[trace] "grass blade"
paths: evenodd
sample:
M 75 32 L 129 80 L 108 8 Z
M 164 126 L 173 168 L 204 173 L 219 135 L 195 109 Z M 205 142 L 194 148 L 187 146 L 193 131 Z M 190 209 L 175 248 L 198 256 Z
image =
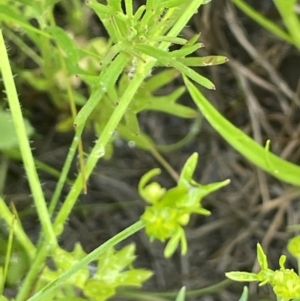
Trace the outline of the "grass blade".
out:
M 196 104 L 204 116 L 215 130 L 233 147 L 241 154 L 244 156 L 254 164 L 265 171 L 269 173 L 278 179 L 296 186 L 300 186 L 300 167 L 281 158 L 269 152 L 266 154 L 265 148 L 260 145 L 239 129 L 237 128 L 226 119 L 215 109 L 198 89 L 185 77 L 184 80 L 190 94 Z

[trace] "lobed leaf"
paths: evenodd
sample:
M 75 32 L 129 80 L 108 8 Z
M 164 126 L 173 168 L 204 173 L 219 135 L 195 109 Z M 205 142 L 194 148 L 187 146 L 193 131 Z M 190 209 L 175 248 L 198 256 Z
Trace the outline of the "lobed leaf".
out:
M 118 269 L 120 272 L 128 266 L 130 266 L 134 261 L 136 257 L 135 254 L 135 245 L 132 243 L 124 247 L 119 251 L 117 251 L 114 255 L 117 266 L 114 266 L 114 268 Z
M 87 281 L 87 283 L 83 289 L 83 293 L 88 297 L 93 298 L 93 300 L 100 301 L 104 301 L 111 297 L 115 294 L 115 288 L 112 286 L 108 284 L 104 283 L 100 283 L 99 281 L 92 279 L 91 279 Z
M 139 269 L 134 269 L 121 273 L 119 276 L 117 280 L 117 284 L 121 286 L 130 286 L 141 287 L 142 284 L 154 274 L 150 271 Z

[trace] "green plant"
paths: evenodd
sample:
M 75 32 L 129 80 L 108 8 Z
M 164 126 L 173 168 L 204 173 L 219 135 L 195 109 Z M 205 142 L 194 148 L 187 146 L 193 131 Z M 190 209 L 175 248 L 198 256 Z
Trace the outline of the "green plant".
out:
M 193 57 L 193 53 L 203 46 L 197 34 L 189 40 L 179 37 L 180 33 L 197 9 L 210 0 L 149 0 L 134 12 L 132 0 L 108 0 L 105 5 L 94 0 L 87 1 L 87 7 L 76 0 L 71 3 L 57 0 L 32 1 L 24 0 L 15 1 L 5 0 L 0 6 L 0 21 L 4 24 L 0 34 L 0 67 L 8 102 L 15 128 L 20 151 L 35 205 L 42 228 L 38 244 L 34 246 L 18 221 L 10 226 L 15 217 L 0 197 L 0 216 L 5 222 L 30 261 L 30 266 L 16 297 L 16 301 L 53 300 L 84 300 L 76 295 L 75 289 L 79 289 L 89 300 L 104 300 L 114 294 L 117 286 L 140 286 L 152 273 L 129 267 L 134 260 L 134 246 L 128 246 L 117 252 L 114 247 L 128 237 L 144 228 L 151 240 L 167 241 L 164 255 L 169 258 L 180 245 L 182 254 L 186 253 L 188 245 L 184 229 L 193 213 L 206 215 L 211 213 L 202 207 L 202 198 L 229 183 L 228 180 L 203 186 L 192 179 L 197 163 L 197 154 L 192 155 L 185 164 L 175 186 L 170 189 L 163 188 L 157 182 L 147 183 L 160 172 L 157 168 L 142 176 L 138 189 L 141 196 L 148 204 L 139 221 L 122 231 L 87 255 L 79 245 L 71 252 L 60 249 L 57 242 L 81 192 L 87 193 L 86 183 L 99 160 L 112 155 L 114 133 L 157 155 L 155 142 L 140 129 L 138 114 L 146 110 L 159 111 L 184 118 L 194 118 L 198 115 L 196 111 L 176 102 L 186 88 L 180 87 L 168 95 L 160 97 L 155 94 L 157 90 L 181 75 L 190 94 L 203 115 L 228 142 L 256 165 L 283 181 L 299 186 L 300 168 L 270 153 L 269 144 L 264 148 L 233 126 L 215 110 L 191 81 L 210 89 L 215 89 L 214 84 L 191 68 L 224 63 L 227 59 L 223 56 Z M 16 89 L 18 79 L 48 94 L 53 104 L 66 114 L 57 129 L 68 130 L 72 124 L 75 129 L 75 134 L 58 180 L 56 188 L 48 206 L 36 169 L 37 162 L 33 157 Z M 88 26 L 78 27 L 78 20 L 84 19 L 84 12 L 88 9 L 94 11 L 109 34 L 109 41 L 102 38 L 89 39 Z M 7 50 L 2 33 L 19 47 L 24 55 L 34 62 L 37 73 L 24 67 L 13 66 L 13 60 L 9 61 Z M 276 272 L 246 275 L 252 279 L 273 284 L 282 298 L 287 298 L 287 286 L 279 286 L 277 279 L 288 279 L 283 277 L 295 277 L 293 272 L 284 268 L 282 259 L 279 278 L 273 277 Z M 67 175 L 78 148 L 80 155 L 80 173 L 71 184 L 69 193 L 59 209 L 57 203 L 67 179 Z M 54 5 L 59 2 L 69 11 L 69 23 L 74 26 L 75 39 L 71 38 L 64 29 L 55 24 Z M 86 128 L 93 126 L 98 136 L 84 163 L 81 136 Z M 1 289 L 7 279 L 12 245 L 11 241 L 7 246 L 3 267 L 0 271 Z M 262 249 L 259 249 L 262 270 L 269 272 Z M 94 261 L 98 262 L 95 274 L 88 275 L 88 266 Z M 84 82 L 88 89 L 88 96 L 75 89 Z M 76 40 L 78 34 L 85 36 L 85 45 L 80 47 Z M 46 265 L 46 257 L 51 257 L 55 265 L 54 271 Z M 11 65 L 20 76 L 16 80 L 11 70 Z M 297 32 L 291 31 L 290 39 L 297 39 Z M 183 288 L 176 300 L 184 300 Z M 15 29 L 25 35 L 27 40 L 20 38 Z M 227 274 L 232 278 L 246 274 Z M 156 72 L 156 67 L 166 67 L 163 71 Z M 38 23 L 36 27 L 31 25 L 32 18 Z M 240 300 L 246 299 L 246 289 Z M 108 270 L 113 272 L 111 277 L 107 277 Z M 173 43 L 178 49 L 170 50 Z M 81 107 L 78 114 L 76 105 Z M 168 169 L 167 162 L 161 161 Z M 8 298 L 1 296 L 1 301 Z M 53 217 L 54 210 L 58 213 Z
M 257 259 L 261 270 L 257 273 L 239 272 L 230 272 L 226 273 L 226 276 L 231 279 L 236 281 L 249 282 L 260 282 L 260 286 L 268 284 L 271 286 L 274 292 L 277 297 L 277 300 L 281 300 L 285 301 L 293 299 L 300 299 L 300 278 L 298 274 L 292 269 L 286 269 L 285 266 L 286 256 L 282 255 L 279 260 L 280 269 L 276 270 L 273 270 L 269 268 L 266 255 L 263 250 L 259 243 L 257 246 Z M 299 238 L 296 243 L 298 247 L 299 242 Z
M 285 26 L 285 29 L 284 29 L 255 10 L 250 6 L 243 0 L 230 0 L 235 4 L 246 14 L 260 25 L 265 28 L 278 37 L 282 39 L 300 49 L 300 24 L 299 17 L 295 9 L 298 0 L 291 0 L 287 1 L 283 0 L 273 0 L 273 4 L 274 3 L 282 19 Z
M 210 103 L 203 94 L 195 87 L 196 86 L 185 77 L 185 82 L 190 94 L 201 111 L 207 120 L 224 139 L 241 154 L 254 164 L 282 181 L 300 187 L 300 167 L 278 157 L 270 152 L 270 140 L 267 141 L 265 147 L 260 145 L 233 125 L 220 114 Z M 300 296 L 299 260 L 299 235 L 289 240 L 288 249 L 293 256 L 297 259 L 298 267 L 298 273 L 291 269 L 286 269 L 284 265 L 286 260 L 286 256 L 281 256 L 279 260 L 280 269 L 276 270 L 271 270 L 268 266 L 266 255 L 259 244 L 257 246 L 257 258 L 261 269 L 259 273 L 237 272 L 230 272 L 225 275 L 230 279 L 243 282 L 260 282 L 260 286 L 270 284 L 278 300 L 289 300 L 293 299 L 298 300 Z M 296 11 L 296 7 L 297 1 L 272 0 L 278 12 L 281 17 L 284 28 L 255 10 L 244 0 L 230 0 L 248 16 L 260 25 L 279 38 L 300 49 L 300 25 L 299 16 Z M 239 300 L 247 300 L 248 296 L 248 291 L 244 289 L 244 293 Z
M 185 57 L 203 46 L 197 40 L 199 35 L 188 41 L 177 36 L 199 7 L 208 1 L 199 0 L 189 1 L 149 1 L 134 13 L 131 0 L 125 1 L 125 12 L 122 8 L 121 1 L 111 0 L 105 5 L 90 0 L 87 5 L 95 11 L 108 31 L 112 44 L 104 41 L 105 50 L 102 54 L 89 43 L 87 47 L 80 47 L 64 31 L 55 24 L 53 13 L 54 4 L 59 1 L 20 1 L 12 3 L 8 0 L 1 5 L 0 19 L 6 26 L 0 33 L 0 68 L 20 147 L 20 151 L 42 227 L 39 243 L 34 247 L 19 223 L 10 229 L 32 262 L 15 300 L 44 300 L 81 298 L 75 297 L 74 287 L 80 288 L 85 295 L 93 300 L 103 300 L 113 295 L 115 288 L 120 285 L 139 285 L 150 276 L 150 272 L 135 270 L 122 272 L 125 267 L 133 261 L 133 247 L 128 247 L 116 253 L 112 249 L 117 243 L 145 227 L 148 229 L 157 224 L 155 220 L 159 207 L 165 209 L 167 215 L 176 215 L 175 220 L 170 219 L 171 231 L 166 228 L 158 236 L 148 231 L 151 237 L 163 240 L 170 239 L 165 252 L 165 256 L 171 256 L 181 241 L 182 253 L 186 253 L 187 245 L 183 228 L 187 223 L 191 213 L 205 214 L 209 213 L 199 205 L 203 196 L 229 183 L 226 181 L 202 187 L 191 179 L 197 162 L 197 155 L 192 156 L 186 164 L 175 188 L 160 194 L 161 199 L 149 197 L 149 191 L 153 184 L 145 186 L 145 179 L 149 180 L 149 173 L 141 180 L 140 192 L 153 206 L 148 208 L 140 221 L 121 232 L 87 255 L 78 247 L 72 252 L 67 252 L 57 247 L 57 239 L 63 231 L 65 223 L 80 193 L 86 190 L 85 184 L 97 162 L 108 150 L 113 133 L 118 130 L 123 137 L 131 139 L 140 133 L 137 114 L 144 110 L 156 110 L 171 113 L 180 117 L 193 118 L 197 115 L 194 111 L 175 102 L 185 89 L 181 88 L 163 98 L 154 96 L 153 92 L 182 73 L 206 87 L 214 90 L 214 85 L 207 79 L 194 71 L 188 66 L 198 66 L 223 63 L 227 59 L 223 57 L 209 57 L 205 58 Z M 25 129 L 21 110 L 2 32 L 6 33 L 36 64 L 43 76 L 38 76 L 24 69 L 19 69 L 21 81 L 31 84 L 34 88 L 48 93 L 55 106 L 63 110 L 65 106 L 69 105 L 76 132 L 56 188 L 49 206 L 47 207 Z M 86 165 L 81 161 L 81 173 L 72 184 L 70 192 L 53 221 L 51 219 L 77 147 L 82 154 L 83 150 L 80 141 L 83 130 L 90 122 L 95 124 L 95 129 L 99 136 L 87 159 Z M 73 89 L 72 78 L 75 74 L 88 85 L 90 92 L 88 100 Z M 39 50 L 39 55 L 13 32 L 14 26 L 22 31 Z M 153 150 L 155 145 L 148 136 L 141 134 L 135 141 L 146 149 Z M 8 225 L 13 217 L 1 198 L 1 216 Z M 94 277 L 88 276 L 87 265 L 96 259 L 100 265 Z M 151 77 L 152 69 L 157 66 L 173 67 L 179 71 L 163 71 Z M 54 271 L 49 270 L 44 262 L 48 256 L 52 257 L 56 266 Z M 107 262 L 107 270 L 115 270 L 113 278 L 106 278 L 107 271 L 103 269 L 103 262 Z M 105 117 L 100 121 L 95 117 L 100 104 Z M 172 43 L 183 45 L 180 50 L 167 51 Z M 94 58 L 101 59 L 101 73 L 93 62 Z M 28 21 L 33 18 L 37 20 L 38 27 L 33 27 Z M 77 63 L 89 59 L 89 64 L 84 66 Z M 75 104 L 83 106 L 77 115 Z M 7 253 L 5 259 L 6 267 L 11 255 Z M 6 271 L 1 279 L 3 285 L 7 275 Z M 58 76 L 65 84 L 59 85 Z M 100 282 L 103 290 L 96 289 Z M 183 299 L 182 292 L 178 298 Z
M 259 144 L 228 121 L 216 110 L 199 90 L 185 77 L 185 82 L 192 98 L 207 120 L 226 141 L 240 153 L 257 166 L 279 179 L 285 182 L 292 184 L 296 186 L 300 186 L 300 167 L 269 152 L 270 146 L 270 141 L 267 141 L 265 148 Z
M 182 227 L 188 223 L 192 213 L 207 215 L 211 213 L 207 210 L 201 207 L 201 202 L 202 198 L 216 190 L 228 184 L 229 180 L 204 186 L 195 182 L 192 177 L 197 164 L 197 154 L 195 153 L 187 161 L 182 171 L 176 187 L 169 190 L 164 189 L 156 182 L 146 185 L 150 178 L 160 173 L 160 169 L 150 171 L 142 177 L 139 186 L 139 194 L 152 206 L 148 206 L 141 218 L 145 225 L 146 232 L 151 240 L 158 239 L 163 242 L 167 239 L 169 239 L 164 253 L 165 257 L 170 257 L 175 251 L 179 243 L 181 244 L 181 253 L 184 255 L 187 251 L 187 243 L 184 231 Z

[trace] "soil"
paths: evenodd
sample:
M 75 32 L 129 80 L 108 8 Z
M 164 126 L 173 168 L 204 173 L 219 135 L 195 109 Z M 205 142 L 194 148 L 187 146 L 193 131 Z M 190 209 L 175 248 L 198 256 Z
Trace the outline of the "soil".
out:
M 300 222 L 299 205 L 299 191 L 259 170 L 228 145 L 205 119 L 203 120 L 194 139 L 179 149 L 161 154 L 178 173 L 187 159 L 194 152 L 198 152 L 200 160 L 195 175 L 195 180 L 203 184 L 230 179 L 231 184 L 210 195 L 203 200 L 204 207 L 211 211 L 211 217 L 193 216 L 186 230 L 188 241 L 188 255 L 182 258 L 177 252 L 169 261 L 163 257 L 163 244 L 156 242 L 150 243 L 142 231 L 121 244 L 136 243 L 137 259 L 135 266 L 154 270 L 154 275 L 144 286 L 144 291 L 159 292 L 175 292 L 185 285 L 188 291 L 201 289 L 219 283 L 225 279 L 225 272 L 234 270 L 257 271 L 256 256 L 256 245 L 259 241 L 268 255 L 270 267 L 277 269 L 279 256 L 287 253 L 286 244 L 293 233 L 287 231 L 287 227 Z M 207 46 L 196 53 L 200 56 L 218 54 L 228 56 L 229 62 L 223 65 L 198 69 L 201 73 L 211 79 L 217 87 L 216 91 L 202 90 L 214 106 L 230 121 L 263 145 L 270 138 L 273 153 L 300 165 L 300 102 L 299 98 L 300 54 L 296 49 L 263 29 L 237 9 L 230 0 L 214 0 L 211 4 L 203 6 L 182 33 L 185 38 L 189 38 L 196 33 L 201 32 L 201 41 Z M 60 240 L 61 246 L 71 251 L 75 243 L 79 241 L 88 253 L 117 233 L 138 220 L 146 205 L 137 193 L 137 184 L 141 176 L 150 169 L 160 167 L 160 163 L 149 153 L 123 140 L 115 143 L 112 159 L 100 161 L 88 183 L 88 195 L 81 195 Z M 36 157 L 60 171 L 74 133 L 60 133 L 55 130 L 59 114 L 45 95 L 26 87 L 20 87 L 20 97 L 36 132 L 32 143 Z M 34 211 L 22 165 L 11 159 L 5 189 L 6 201 L 14 201 L 22 219 L 22 223 L 32 239 L 36 241 L 39 231 L 38 220 Z M 160 145 L 175 143 L 187 135 L 193 125 L 193 121 L 156 113 L 146 113 L 139 116 L 142 127 Z M 186 298 L 189 300 L 220 300 L 227 301 L 238 300 L 244 284 L 229 282 L 213 293 Z M 274 21 L 281 23 L 271 0 L 260 1 L 248 0 L 249 4 Z M 40 175 L 46 197 L 50 199 L 57 179 L 41 170 Z M 269 288 L 250 284 L 251 297 L 275 298 Z M 171 187 L 176 183 L 167 172 L 163 171 L 157 179 L 164 187 Z M 95 136 L 91 131 L 84 135 L 84 148 L 89 151 Z M 186 92 L 180 101 L 195 107 Z M 296 268 L 296 262 L 288 255 L 287 267 Z M 121 293 L 111 300 L 126 300 Z M 77 168 L 75 163 L 70 176 L 74 178 Z M 182 85 L 181 80 L 176 80 L 173 85 Z M 94 28 L 92 32 L 101 32 L 101 29 Z M 66 186 L 64 196 L 69 191 Z

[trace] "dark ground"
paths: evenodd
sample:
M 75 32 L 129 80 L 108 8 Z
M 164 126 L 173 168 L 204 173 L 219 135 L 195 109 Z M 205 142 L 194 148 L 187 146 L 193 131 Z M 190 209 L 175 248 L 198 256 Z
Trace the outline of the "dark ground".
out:
M 195 151 L 201 156 L 195 179 L 202 184 L 231 178 L 231 184 L 207 197 L 202 204 L 213 213 L 208 217 L 194 216 L 186 229 L 189 249 L 187 257 L 180 257 L 177 253 L 169 261 L 163 258 L 163 246 L 159 243 L 150 244 L 142 232 L 123 243 L 136 242 L 138 257 L 136 266 L 150 268 L 155 274 L 145 286 L 146 291 L 174 291 L 185 285 L 190 290 L 204 288 L 225 279 L 224 272 L 234 270 L 256 270 L 255 257 L 256 242 L 261 242 L 268 255 L 271 267 L 277 268 L 280 254 L 287 254 L 286 243 L 291 234 L 286 231 L 286 226 L 300 222 L 299 207 L 300 192 L 262 172 L 245 160 L 214 131 L 207 122 L 203 121 L 198 133 L 193 140 L 182 148 L 162 155 L 178 173 L 187 159 Z M 300 54 L 295 48 L 276 38 L 237 10 L 229 0 L 215 0 L 203 7 L 184 31 L 182 36 L 189 38 L 197 32 L 202 32 L 201 40 L 207 47 L 199 51 L 198 56 L 214 54 L 226 55 L 230 61 L 223 65 L 201 69 L 216 85 L 217 91 L 203 91 L 214 105 L 234 124 L 263 144 L 271 138 L 273 152 L 295 163 L 300 165 L 300 101 L 295 96 L 300 76 Z M 139 179 L 147 170 L 161 166 L 150 153 L 129 146 L 126 141 L 116 144 L 112 161 L 101 161 L 88 183 L 90 193 L 81 197 L 61 239 L 61 246 L 71 250 L 75 242 L 80 241 L 86 251 L 90 251 L 121 230 L 138 220 L 146 204 L 138 196 L 136 187 Z M 60 170 L 72 137 L 72 133 L 62 134 L 55 131 L 57 115 L 48 102 L 43 100 L 43 95 L 39 95 L 30 104 L 33 114 L 31 120 L 38 133 L 34 138 L 35 153 L 39 159 Z M 18 210 L 25 212 L 22 223 L 34 240 L 38 234 L 37 219 L 32 208 L 22 166 L 11 160 L 6 189 L 6 199 L 15 201 Z M 187 134 L 193 122 L 161 114 L 143 113 L 140 120 L 144 128 L 158 144 L 168 144 L 177 142 Z M 243 285 L 233 283 L 211 295 L 194 297 L 187 300 L 219 300 L 228 301 L 237 300 Z M 270 1 L 253 0 L 248 2 L 272 20 L 281 21 Z M 46 196 L 50 197 L 55 185 L 55 179 L 41 171 Z M 255 285 L 250 287 L 252 296 L 269 296 L 269 290 L 265 287 L 257 289 Z M 165 171 L 158 179 L 167 187 L 174 185 L 172 178 Z M 35 91 L 20 91 L 23 102 L 26 95 L 35 95 Z M 181 101 L 194 106 L 186 93 Z M 88 134 L 84 148 L 89 149 L 91 140 Z M 289 258 L 287 265 L 296 268 L 296 262 Z

